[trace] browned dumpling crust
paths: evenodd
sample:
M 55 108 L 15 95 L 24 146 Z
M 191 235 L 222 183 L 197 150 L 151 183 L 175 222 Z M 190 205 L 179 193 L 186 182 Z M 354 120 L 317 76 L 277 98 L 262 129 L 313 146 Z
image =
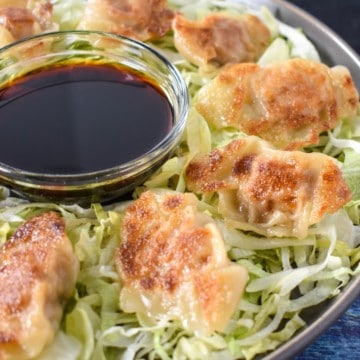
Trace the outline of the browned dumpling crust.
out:
M 215 128 L 234 127 L 250 135 L 256 135 L 270 142 L 278 148 L 292 150 L 318 144 L 320 133 L 334 128 L 340 119 L 352 116 L 356 114 L 359 101 L 359 96 L 349 71 L 341 66 L 330 68 L 323 64 L 308 60 L 300 59 L 294 59 L 283 62 L 269 65 L 262 67 L 256 64 L 237 64 L 223 69 L 219 75 L 201 89 L 198 95 L 195 106 L 199 113 Z
M 261 55 L 269 44 L 271 39 L 271 35 L 269 29 L 263 24 L 259 18 L 253 15 L 249 14 L 232 15 L 224 13 L 213 13 L 198 21 L 192 21 L 188 20 L 180 14 L 177 14 L 173 22 L 174 38 L 174 42 L 177 49 L 182 56 L 195 65 L 202 67 L 209 65 L 221 66 L 230 63 L 234 63 L 256 61 Z
M 116 259 L 117 268 L 123 283 L 120 303 L 123 311 L 142 313 L 155 319 L 164 321 L 179 320 L 183 327 L 200 335 L 207 335 L 217 330 L 223 330 L 232 314 L 236 309 L 247 280 L 247 270 L 241 266 L 232 263 L 227 257 L 221 233 L 210 217 L 197 211 L 198 201 L 194 194 L 172 193 L 158 194 L 148 190 L 127 208 L 121 230 L 122 241 Z
M 65 233 L 65 227 L 63 219 L 56 212 L 48 212 L 26 221 L 0 249 L 0 282 L 1 286 L 0 307 L 0 359 L 31 359 L 37 356 L 47 344 L 51 343 L 59 326 L 63 311 L 63 305 L 73 292 L 78 272 L 79 265 L 73 251 L 72 245 Z
M 171 22 L 174 16 L 174 11 L 169 8 L 166 0 L 149 0 L 145 2 L 142 0 L 87 0 L 83 17 L 78 26 L 78 29 L 85 30 L 93 30 L 109 32 L 133 38 L 142 41 L 159 38 L 165 35 L 171 29 Z
M 50 1 L 34 1 L 22 0 L 8 1 L 0 1 L 0 47 L 4 46 L 10 43 L 23 38 L 41 33 L 45 31 L 57 30 L 58 26 L 52 21 L 53 7 Z
M 320 221 L 326 213 L 333 213 L 337 211 L 351 199 L 351 193 L 343 178 L 340 170 L 332 158 L 320 153 L 307 153 L 299 151 L 287 151 L 274 149 L 270 144 L 255 137 L 251 136 L 246 138 L 233 141 L 224 147 L 215 149 L 208 154 L 200 155 L 192 160 L 186 169 L 186 176 L 188 188 L 197 193 L 208 193 L 217 192 L 219 196 L 219 211 L 230 225 L 243 230 L 250 230 L 266 236 L 291 236 L 302 238 L 307 235 L 309 226 Z

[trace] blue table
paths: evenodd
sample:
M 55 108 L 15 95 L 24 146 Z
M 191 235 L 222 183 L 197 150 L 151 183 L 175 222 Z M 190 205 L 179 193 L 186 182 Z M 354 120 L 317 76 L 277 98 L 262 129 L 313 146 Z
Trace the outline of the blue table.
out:
M 360 359 L 360 296 L 338 321 L 337 321 L 313 343 L 300 354 L 293 359 L 296 360 L 311 360 L 320 359 L 325 360 L 329 359 L 334 360 L 355 360 Z
M 314 360 L 312 359 L 351 360 L 360 359 L 360 298 L 358 298 L 342 317 L 335 323 L 301 354 L 297 356 L 294 360 Z M 295 4 L 314 16 L 327 25 L 345 40 L 356 51 L 360 54 L 360 0 L 291 0 L 290 2 Z

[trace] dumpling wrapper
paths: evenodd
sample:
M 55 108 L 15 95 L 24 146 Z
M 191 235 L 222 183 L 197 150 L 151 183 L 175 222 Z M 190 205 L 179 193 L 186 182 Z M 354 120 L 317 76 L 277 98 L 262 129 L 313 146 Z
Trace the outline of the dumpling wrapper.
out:
M 271 35 L 269 30 L 257 16 L 249 14 L 244 14 L 236 15 L 220 12 L 211 14 L 200 20 L 191 21 L 179 14 L 175 16 L 172 26 L 174 33 L 174 44 L 180 54 L 190 62 L 204 69 L 212 67 L 222 66 L 229 63 L 235 63 L 252 61 L 256 61 L 262 54 L 271 41 Z
M 87 0 L 85 7 L 84 14 L 78 26 L 78 30 L 92 30 L 108 32 L 125 36 L 142 41 L 159 38 L 166 34 L 171 28 L 171 22 L 174 16 L 174 12 L 167 5 L 167 0 L 148 0 L 145 4 L 143 0 Z
M 333 213 L 337 211 L 351 199 L 351 192 L 333 158 L 320 153 L 307 153 L 299 151 L 292 151 L 276 150 L 268 143 L 253 136 L 234 140 L 224 147 L 215 149 L 208 154 L 196 156 L 189 164 L 186 169 L 186 177 L 188 189 L 197 193 L 212 193 L 217 192 L 219 197 L 219 212 L 232 227 L 244 230 L 250 230 L 265 236 L 295 237 L 302 238 L 307 236 L 309 226 L 319 222 L 326 213 Z
M 73 293 L 79 269 L 79 263 L 74 253 L 72 245 L 65 232 L 65 225 L 63 219 L 56 212 L 46 212 L 27 221 L 17 229 L 13 236 L 0 247 L 0 281 L 1 285 L 0 308 L 0 359 L 13 360 L 22 359 L 20 360 L 32 359 L 39 355 L 46 345 L 51 344 L 59 328 L 65 302 Z
M 120 301 L 122 311 L 142 313 L 157 321 L 179 321 L 183 328 L 199 335 L 208 335 L 215 331 L 223 331 L 231 316 L 237 307 L 248 278 L 247 270 L 243 267 L 233 263 L 228 259 L 221 233 L 216 225 L 209 216 L 197 211 L 198 199 L 192 194 L 173 193 L 161 194 L 148 191 L 127 208 L 121 230 L 122 241 L 116 259 L 117 268 L 123 283 Z
M 47 31 L 53 31 L 58 30 L 58 25 L 53 20 L 53 7 L 50 1 L 44 1 L 16 0 L 12 1 L 6 0 L 0 0 L 0 47 L 2 47 L 18 40 Z
M 261 67 L 253 63 L 238 64 L 226 67 L 212 80 L 199 91 L 195 102 L 195 106 L 197 110 L 211 126 L 218 129 L 226 127 L 232 127 L 240 130 L 249 135 L 254 135 L 270 142 L 276 147 L 288 150 L 294 150 L 319 143 L 319 133 L 335 128 L 340 119 L 356 115 L 359 101 L 359 95 L 349 72 L 343 65 L 330 68 L 323 64 L 303 59 L 294 59 Z

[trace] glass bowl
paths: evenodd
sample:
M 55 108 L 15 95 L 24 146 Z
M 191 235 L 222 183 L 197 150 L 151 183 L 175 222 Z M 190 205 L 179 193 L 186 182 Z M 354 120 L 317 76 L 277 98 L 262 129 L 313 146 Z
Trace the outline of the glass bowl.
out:
M 0 184 L 5 185 L 18 195 L 36 201 L 43 201 L 88 203 L 109 201 L 121 197 L 143 182 L 170 157 L 182 138 L 189 107 L 187 87 L 176 68 L 160 54 L 146 44 L 120 36 L 94 31 L 64 31 L 35 36 L 12 44 L 0 50 L 0 117 L 3 121 L 0 137 Z M 168 107 L 169 123 L 168 129 L 147 142 L 140 137 L 149 133 L 149 138 L 160 127 L 157 122 L 160 115 L 154 109 L 154 99 L 150 98 L 145 102 L 126 94 L 129 85 L 134 79 L 141 83 L 130 86 L 136 92 L 145 85 L 162 96 Z M 81 82 L 77 86 L 92 86 L 92 98 L 83 98 L 85 92 L 83 87 L 75 93 L 66 88 L 49 99 L 50 91 L 67 85 L 81 68 L 88 68 L 89 64 L 98 71 L 100 66 L 111 67 L 115 75 L 108 76 L 106 85 L 102 78 L 88 78 L 87 73 L 82 75 Z M 77 150 L 88 165 L 83 168 L 57 165 L 52 169 L 50 165 L 38 166 L 41 162 L 51 165 L 56 157 L 70 162 L 79 155 L 70 153 L 73 137 L 79 144 L 75 148 L 82 148 L 81 144 L 86 143 L 88 148 Z M 119 93 L 107 112 L 106 99 L 98 100 L 93 98 L 108 91 L 106 97 L 113 97 L 115 93 L 106 87 L 114 85 L 117 69 L 122 73 L 122 83 L 115 86 L 124 86 L 126 98 Z M 30 80 L 25 85 L 21 82 L 32 77 L 38 77 L 37 87 L 41 86 L 41 104 L 35 106 L 33 101 L 25 101 L 26 96 L 36 93 Z M 65 99 L 75 106 L 75 111 L 67 104 L 71 114 L 76 112 L 82 124 L 74 124 L 72 118 L 62 113 Z M 56 75 L 55 83 L 41 82 L 45 74 L 58 71 L 59 67 L 67 68 L 65 72 Z M 11 106 L 18 117 L 16 129 L 7 134 L 7 125 L 14 127 L 13 113 L 7 116 L 6 109 Z M 140 152 L 122 158 L 123 153 L 138 148 L 139 144 L 144 145 Z M 80 101 L 91 109 L 85 114 L 76 107 Z M 128 115 L 127 103 L 133 103 L 135 115 Z M 134 116 L 141 117 L 144 126 L 134 125 Z M 41 115 L 46 119 L 46 123 L 37 124 Z M 42 115 L 30 113 L 31 106 Z M 92 166 L 92 157 L 97 158 L 97 165 Z M 5 153 L 11 158 L 15 155 L 16 161 L 9 161 Z M 118 148 L 126 139 L 127 145 Z M 96 116 L 92 114 L 98 112 L 101 105 L 101 112 Z M 107 129 L 103 135 L 101 129 Z M 111 117 L 112 123 L 106 122 Z M 139 116 L 137 110 L 142 109 Z

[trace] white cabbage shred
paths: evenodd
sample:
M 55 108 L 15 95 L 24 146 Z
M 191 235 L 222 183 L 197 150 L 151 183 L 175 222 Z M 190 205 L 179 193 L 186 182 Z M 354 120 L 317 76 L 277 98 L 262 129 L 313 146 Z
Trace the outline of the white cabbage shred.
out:
M 240 302 L 224 333 L 216 333 L 208 337 L 197 337 L 181 328 L 178 323 L 155 323 L 142 314 L 123 313 L 119 307 L 119 296 L 121 284 L 114 266 L 114 254 L 121 240 L 118 229 L 126 204 L 120 203 L 104 208 L 99 203 L 85 209 L 77 205 L 63 206 L 47 203 L 29 203 L 11 196 L 6 188 L 0 188 L 0 244 L 5 242 L 22 222 L 41 212 L 51 209 L 60 211 L 65 220 L 67 231 L 81 264 L 81 268 L 74 295 L 67 305 L 59 333 L 53 344 L 46 349 L 39 359 L 97 359 L 252 359 L 258 354 L 273 350 L 293 336 L 305 323 L 301 316 L 301 311 L 336 295 L 352 276 L 359 273 L 360 211 L 360 115 L 354 119 L 345 119 L 338 128 L 323 137 L 323 145 L 313 149 L 336 157 L 354 194 L 352 201 L 342 210 L 336 214 L 327 216 L 318 224 L 312 228 L 306 239 L 278 238 L 267 239 L 225 227 L 217 212 L 215 199 L 205 195 L 201 200 L 201 208 L 215 218 L 222 230 L 230 259 L 246 267 L 251 277 L 243 297 Z M 295 57 L 303 57 L 320 61 L 320 57 L 315 48 L 301 30 L 295 29 L 276 20 L 268 9 L 250 9 L 236 1 L 225 2 L 217 0 L 172 0 L 168 2 L 190 18 L 199 18 L 214 9 L 255 13 L 270 27 L 273 38 L 272 43 L 260 59 L 259 64 L 271 63 Z M 215 133 L 210 130 L 207 123 L 191 108 L 184 140 L 177 155 L 167 161 L 158 172 L 133 193 L 137 197 L 144 189 L 157 188 L 185 191 L 184 168 L 193 154 L 206 152 L 245 134 L 227 129 Z M 197 90 L 210 79 L 211 74 L 202 74 L 175 51 L 171 34 L 151 45 L 162 52 L 177 66 L 188 85 L 191 98 L 195 96 Z M 85 2 L 81 0 L 53 0 L 55 16 L 62 29 L 74 28 L 82 13 Z

